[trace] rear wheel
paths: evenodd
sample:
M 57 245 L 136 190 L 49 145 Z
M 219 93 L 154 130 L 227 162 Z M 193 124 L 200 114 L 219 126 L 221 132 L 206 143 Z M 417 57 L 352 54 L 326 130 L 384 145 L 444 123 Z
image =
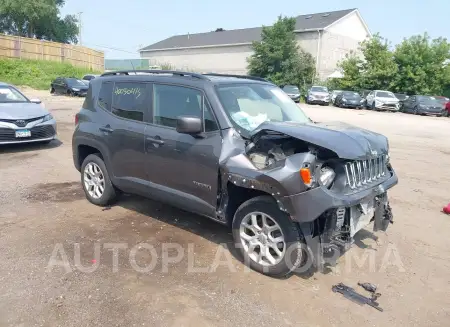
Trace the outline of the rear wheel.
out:
M 418 115 L 419 113 L 417 105 L 415 108 L 414 106 L 413 113 L 414 115 Z
M 73 92 L 70 90 L 68 90 L 67 93 L 67 95 L 71 97 L 74 96 Z
M 51 94 L 54 94 L 55 93 L 55 89 L 52 87 L 50 91 Z
M 87 199 L 92 203 L 101 206 L 105 206 L 113 202 L 117 197 L 116 190 L 111 181 L 108 172 L 104 163 L 98 154 L 91 154 L 86 157 L 81 167 L 81 182 Z
M 259 196 L 245 202 L 237 209 L 232 224 L 235 243 L 244 259 L 245 263 L 250 265 L 251 268 L 261 273 L 272 276 L 281 277 L 288 274 L 300 266 L 304 258 L 303 246 L 304 242 L 300 235 L 298 227 L 286 214 L 280 210 L 272 197 L 268 196 Z

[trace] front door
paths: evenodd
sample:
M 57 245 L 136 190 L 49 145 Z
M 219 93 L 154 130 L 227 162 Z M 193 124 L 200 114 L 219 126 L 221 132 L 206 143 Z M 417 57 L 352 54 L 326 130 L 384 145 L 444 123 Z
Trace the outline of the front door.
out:
M 103 109 L 111 112 L 99 125 L 99 131 L 103 135 L 102 140 L 107 143 L 109 164 L 109 170 L 114 180 L 120 187 L 134 191 L 140 187 L 142 190 L 147 178 L 144 167 L 145 153 L 145 131 L 149 115 L 149 107 L 151 103 L 151 89 L 150 84 L 136 82 L 115 82 L 117 83 L 107 82 L 103 83 L 100 90 L 98 98 L 97 105 Z
M 146 168 L 149 180 L 155 189 L 153 194 L 159 194 L 177 206 L 203 215 L 214 216 L 217 203 L 219 160 L 222 141 L 220 131 L 211 109 L 203 92 L 197 89 L 174 85 L 154 84 L 153 89 L 152 125 L 147 127 L 145 144 L 146 152 Z M 204 131 L 201 136 L 194 136 L 176 132 L 177 116 L 195 116 L 203 119 Z

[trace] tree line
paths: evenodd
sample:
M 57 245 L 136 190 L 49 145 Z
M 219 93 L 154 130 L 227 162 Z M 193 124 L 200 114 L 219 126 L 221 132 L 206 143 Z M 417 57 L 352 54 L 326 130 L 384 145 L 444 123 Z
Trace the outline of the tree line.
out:
M 440 95 L 450 92 L 450 43 L 444 38 L 432 39 L 426 34 L 418 35 L 405 39 L 401 43 L 394 47 L 385 39 L 378 34 L 360 44 L 359 51 L 350 52 L 338 65 L 343 74 L 343 78 L 331 79 L 325 82 L 331 89 L 356 90 L 354 91 L 380 89 L 409 94 L 427 94 Z M 261 40 L 253 42 L 253 54 L 248 59 L 248 70 L 249 74 L 266 78 L 278 85 L 292 84 L 302 87 L 311 81 L 318 81 L 314 57 L 299 47 L 295 39 L 295 18 L 279 16 L 274 25 L 269 27 L 263 26 Z
M 74 15 L 67 15 L 64 17 L 60 17 L 60 8 L 65 5 L 65 0 L 0 0 L 0 33 L 11 35 L 33 38 L 64 43 L 78 43 L 78 21 Z
M 427 33 L 420 35 L 416 35 L 405 39 L 395 47 L 391 47 L 389 41 L 377 34 L 360 44 L 360 51 L 348 54 L 344 60 L 338 64 L 343 74 L 343 78 L 328 81 L 335 89 L 356 90 L 366 89 L 371 90 L 378 89 L 411 95 L 417 94 L 430 95 L 441 95 L 447 93 L 450 88 L 450 43 L 444 38 L 431 39 Z

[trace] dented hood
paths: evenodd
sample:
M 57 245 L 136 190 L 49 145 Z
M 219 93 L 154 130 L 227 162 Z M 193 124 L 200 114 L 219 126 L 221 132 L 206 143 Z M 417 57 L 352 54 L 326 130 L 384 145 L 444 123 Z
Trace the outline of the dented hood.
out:
M 305 123 L 283 122 L 265 122 L 258 127 L 251 135 L 252 141 L 256 143 L 260 137 L 269 134 L 278 133 L 287 135 L 317 146 L 331 150 L 341 158 L 354 160 L 359 159 L 364 159 L 388 153 L 388 141 L 386 137 L 380 134 L 373 132 L 340 122 L 332 123 Z

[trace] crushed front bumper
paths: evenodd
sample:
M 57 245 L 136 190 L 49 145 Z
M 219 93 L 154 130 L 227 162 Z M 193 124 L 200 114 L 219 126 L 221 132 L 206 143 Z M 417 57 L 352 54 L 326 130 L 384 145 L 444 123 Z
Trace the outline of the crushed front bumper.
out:
M 359 231 L 354 229 L 360 220 L 368 218 L 367 223 L 356 228 L 363 228 L 373 222 L 373 231 L 386 230 L 389 224 L 393 222 L 392 214 L 387 194 L 387 190 L 391 188 L 398 183 L 398 177 L 392 169 L 391 176 L 376 186 L 356 193 L 345 195 L 336 194 L 322 187 L 318 187 L 296 195 L 283 197 L 280 201 L 283 206 L 290 215 L 292 220 L 298 222 L 304 237 L 308 252 L 313 264 L 318 270 L 323 271 L 325 264 L 333 265 L 339 256 L 349 249 L 353 243 L 353 234 Z M 362 213 L 362 207 L 364 203 L 373 203 L 372 211 Z M 342 226 L 337 230 L 336 226 L 340 217 Z

